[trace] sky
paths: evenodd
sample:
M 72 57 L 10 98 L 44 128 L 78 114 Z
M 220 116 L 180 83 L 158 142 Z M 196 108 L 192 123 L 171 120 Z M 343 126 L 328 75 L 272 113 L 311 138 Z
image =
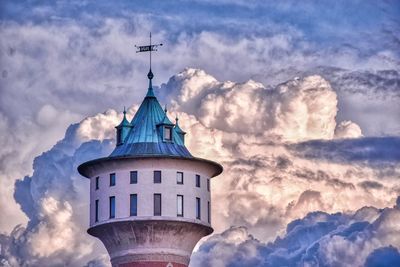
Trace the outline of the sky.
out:
M 0 1 L 0 211 L 0 266 L 109 266 L 109 258 L 101 242 L 85 233 L 88 226 L 89 183 L 77 173 L 76 167 L 83 161 L 109 155 L 115 144 L 115 126 L 119 123 L 125 106 L 130 120 L 144 97 L 147 87 L 148 56 L 135 53 L 135 45 L 147 44 L 150 31 L 155 42 L 163 44 L 153 58 L 155 92 L 162 105 L 167 104 L 171 120 L 178 114 L 181 128 L 187 132 L 186 144 L 193 155 L 217 161 L 224 165 L 224 173 L 212 181 L 212 211 L 214 234 L 202 240 L 191 258 L 191 267 L 204 266 L 394 266 L 400 261 L 400 113 L 400 4 L 396 1 L 189 1 Z

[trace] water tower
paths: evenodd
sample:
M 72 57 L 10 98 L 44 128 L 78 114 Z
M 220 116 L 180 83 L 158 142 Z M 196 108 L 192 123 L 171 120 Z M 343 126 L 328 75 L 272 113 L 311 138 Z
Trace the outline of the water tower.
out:
M 152 80 L 154 76 L 150 68 L 148 75 L 149 87 L 145 98 L 131 121 L 127 120 L 125 113 L 122 121 L 116 128 L 116 147 L 108 157 L 100 158 L 83 163 L 77 168 L 80 174 L 90 179 L 90 227 L 87 232 L 101 240 L 110 255 L 112 266 L 127 267 L 149 266 L 154 267 L 179 267 L 188 266 L 192 250 L 201 238 L 212 233 L 211 216 L 210 179 L 220 174 L 223 170 L 221 165 L 212 161 L 192 156 L 185 146 L 185 132 L 179 127 L 177 118 L 174 124 L 169 118 L 166 111 L 162 108 L 153 91 Z M 156 46 L 150 45 L 138 49 L 152 52 Z

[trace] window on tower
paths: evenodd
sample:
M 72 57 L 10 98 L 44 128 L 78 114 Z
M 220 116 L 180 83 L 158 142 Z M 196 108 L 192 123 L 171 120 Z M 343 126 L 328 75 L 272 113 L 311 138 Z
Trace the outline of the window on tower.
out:
M 177 172 L 177 184 L 183 184 L 184 183 L 183 178 L 183 172 Z
M 154 194 L 154 216 L 161 216 L 161 194 Z
M 184 213 L 183 205 L 184 205 L 183 195 L 177 195 L 177 216 L 179 217 L 183 217 Z
M 109 199 L 109 214 L 110 212 L 109 216 L 110 220 L 111 218 L 115 218 L 115 196 L 111 196 Z
M 95 190 L 98 190 L 99 188 L 99 176 L 95 178 Z
M 161 183 L 161 171 L 154 171 L 154 183 Z
M 210 191 L 210 179 L 207 179 L 207 191 Z
M 110 176 L 110 186 L 115 186 L 116 182 L 116 174 L 115 173 L 111 173 Z
M 98 222 L 99 214 L 99 200 L 96 200 L 95 203 L 95 222 Z
M 138 174 L 138 172 L 136 171 L 131 171 L 130 174 L 130 184 L 137 184 Z
M 137 194 L 131 194 L 130 197 L 130 216 L 137 216 Z
M 196 217 L 197 219 L 201 219 L 201 207 L 200 198 L 197 198 L 196 196 Z
M 196 175 L 195 179 L 196 177 L 196 187 L 200 187 L 200 175 Z
M 171 141 L 172 139 L 172 128 L 170 127 L 166 127 L 168 126 L 164 127 L 164 140 L 167 141 Z
M 210 201 L 208 201 L 207 211 L 208 215 L 208 223 L 211 223 L 211 212 Z

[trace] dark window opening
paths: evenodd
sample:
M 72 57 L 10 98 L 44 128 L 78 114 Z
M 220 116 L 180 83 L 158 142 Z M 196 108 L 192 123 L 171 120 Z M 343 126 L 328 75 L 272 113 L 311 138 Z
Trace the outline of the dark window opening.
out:
M 154 194 L 154 216 L 161 216 L 161 194 Z
M 99 200 L 96 200 L 95 203 L 95 222 L 98 222 L 99 214 Z
M 210 201 L 208 201 L 208 208 L 207 206 L 208 211 L 207 209 L 208 215 L 208 223 L 211 223 L 211 211 L 210 207 L 211 209 L 210 205 Z
M 109 210 L 110 216 L 108 217 L 112 218 L 115 218 L 115 196 L 111 196 L 109 199 Z
M 110 176 L 110 186 L 115 186 L 116 182 L 116 177 L 115 173 L 111 173 Z
M 131 194 L 130 197 L 130 216 L 137 216 L 137 194 Z
M 161 183 L 161 171 L 154 171 L 154 183 Z
M 95 182 L 95 189 L 98 190 L 99 188 L 99 177 L 100 176 L 96 177 Z
M 200 187 L 200 175 L 196 175 L 196 187 Z
M 197 219 L 201 219 L 201 207 L 200 198 L 196 198 L 196 217 Z
M 131 171 L 130 174 L 130 184 L 137 184 L 138 174 L 138 172 L 136 171 Z
M 184 183 L 183 178 L 183 172 L 177 172 L 177 184 L 183 184 Z

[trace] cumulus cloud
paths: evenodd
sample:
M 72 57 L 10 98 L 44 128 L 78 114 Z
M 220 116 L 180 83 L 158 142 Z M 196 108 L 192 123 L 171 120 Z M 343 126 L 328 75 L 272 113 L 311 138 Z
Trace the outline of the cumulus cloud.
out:
M 308 5 L 299 4 L 294 15 L 287 3 L 274 7 L 257 4 L 238 9 L 235 3 L 195 3 L 172 2 L 168 6 L 178 5 L 170 15 L 154 16 L 152 3 L 144 3 L 139 7 L 123 2 L 112 5 L 96 3 L 97 12 L 93 14 L 93 5 L 88 2 L 74 2 L 67 5 L 55 3 L 23 3 L 2 3 L 2 16 L 0 48 L 1 70 L 0 124 L 2 129 L 0 160 L 1 168 L 0 205 L 10 199 L 13 185 L 16 178 L 32 173 L 32 163 L 35 156 L 49 149 L 57 140 L 61 139 L 68 125 L 113 106 L 120 111 L 124 107 L 140 100 L 147 85 L 144 73 L 148 66 L 148 58 L 140 53 L 134 56 L 133 45 L 147 42 L 147 33 L 152 30 L 154 39 L 164 43 L 162 52 L 157 54 L 155 68 L 156 82 L 167 80 L 170 76 L 188 66 L 207 70 L 220 80 L 232 80 L 238 82 L 234 87 L 255 86 L 253 97 L 266 95 L 270 88 L 295 76 L 303 77 L 317 73 L 330 82 L 339 99 L 338 121 L 350 120 L 361 126 L 364 135 L 392 135 L 400 133 L 400 125 L 396 116 L 399 112 L 398 98 L 392 97 L 398 86 L 398 45 L 396 32 L 398 20 L 392 13 L 396 9 L 385 3 L 379 3 L 380 8 L 363 7 L 362 13 L 367 15 L 362 23 L 372 18 L 371 11 L 385 18 L 374 23 L 374 32 L 368 27 L 369 34 L 358 30 L 348 31 L 348 25 L 338 34 L 337 24 L 333 30 L 330 20 L 326 21 L 332 14 L 326 14 L 317 20 L 325 19 L 326 24 L 314 24 L 310 27 L 306 27 L 310 21 L 307 16 L 314 18 L 327 8 L 319 6 L 310 9 Z M 0 231 L 9 232 L 16 223 L 25 223 L 26 219 L 13 202 L 1 207 L 10 221 L 0 221 Z M 208 11 L 209 20 L 203 20 L 205 7 L 214 10 L 214 4 L 221 6 L 237 15 L 234 21 Z M 277 108 L 257 100 L 254 106 L 230 106 L 228 110 L 215 110 L 220 115 L 233 113 L 235 108 L 249 108 L 249 112 L 264 108 Z M 313 28 L 318 25 L 331 40 L 313 40 Z M 282 22 L 281 17 L 289 18 L 288 13 L 298 20 L 297 10 L 307 17 L 302 23 Z M 244 14 L 256 7 L 260 14 L 269 15 L 250 19 Z M 316 119 L 309 118 L 310 126 L 305 129 L 298 129 L 300 136 L 311 130 Z M 230 128 L 241 117 L 230 116 L 226 123 Z M 229 93 L 230 100 L 237 101 L 243 94 L 239 89 L 239 93 Z M 262 84 L 245 82 L 250 78 L 263 83 L 268 90 L 258 90 Z M 284 116 L 280 121 L 281 125 L 304 122 L 289 121 Z M 261 132 L 260 127 L 247 123 L 240 128 L 249 127 Z M 349 5 L 341 3 L 333 8 L 349 10 Z M 204 101 L 203 112 L 210 111 L 210 107 Z M 182 5 L 191 9 L 191 14 L 182 11 Z M 292 139 L 296 131 L 291 131 L 287 138 Z M 193 17 L 199 18 L 196 25 L 192 24 Z M 113 10 L 125 10 L 116 16 Z M 354 44 L 349 46 L 349 38 L 353 38 Z M 199 7 L 198 11 L 192 5 Z
M 0 220 L 1 244 L 0 262 L 4 265 L 19 265 L 25 262 L 46 265 L 59 263 L 61 258 L 74 265 L 100 266 L 109 259 L 97 255 L 91 242 L 76 234 L 84 232 L 86 224 L 87 189 L 75 172 L 75 164 L 97 156 L 113 145 L 114 125 L 120 121 L 122 106 L 140 102 L 148 85 L 143 71 L 148 68 L 148 57 L 141 55 L 134 56 L 132 45 L 147 42 L 147 32 L 152 31 L 154 39 L 165 44 L 155 60 L 156 81 L 164 81 L 187 66 L 195 67 L 174 76 L 156 92 L 167 104 L 172 99 L 171 113 L 179 115 L 181 124 L 188 133 L 186 141 L 193 154 L 223 162 L 226 172 L 212 183 L 214 203 L 213 211 L 215 228 L 220 232 L 233 225 L 242 225 L 261 242 L 271 240 L 283 232 L 287 223 L 314 210 L 330 212 L 350 211 L 368 205 L 384 208 L 394 201 L 400 190 L 397 184 L 399 173 L 398 138 L 370 138 L 371 135 L 396 135 L 400 134 L 398 95 L 399 74 L 398 33 L 398 15 L 392 5 L 384 2 L 363 7 L 340 3 L 330 7 L 299 4 L 293 10 L 285 1 L 275 7 L 264 3 L 220 2 L 184 3 L 180 1 L 168 3 L 169 8 L 156 16 L 151 2 L 133 6 L 127 2 L 108 4 L 96 3 L 96 15 L 90 2 L 75 2 L 69 5 L 48 3 L 44 4 L 11 2 L 2 4 L 0 52 L 1 63 L 0 92 L 0 209 L 5 220 Z M 389 245 L 370 254 L 371 264 L 383 254 L 397 256 Z M 360 15 L 347 18 L 340 28 L 337 16 L 344 10 L 353 10 Z M 62 141 L 52 148 L 58 139 L 62 139 L 67 126 L 86 117 L 79 125 L 70 129 Z M 214 12 L 216 6 L 235 16 L 234 20 Z M 71 248 L 82 250 L 82 258 L 71 259 Z M 56 234 L 69 237 L 70 249 Z M 37 247 L 31 245 L 41 239 L 50 241 Z M 262 259 L 247 245 L 249 255 Z M 260 16 L 248 18 L 256 8 Z M 129 109 L 130 118 L 137 107 Z M 209 20 L 201 20 L 206 12 Z M 62 222 L 70 227 L 61 228 Z M 100 115 L 98 110 L 108 110 Z
M 347 153 L 337 142 L 354 142 L 360 147 L 352 152 L 354 158 L 363 156 L 374 160 L 373 155 L 363 154 L 362 148 L 369 144 L 358 138 L 335 140 L 336 95 L 327 81 L 320 77 L 314 76 L 293 80 L 275 87 L 265 88 L 262 84 L 252 81 L 239 84 L 231 82 L 221 82 L 200 70 L 188 69 L 170 79 L 169 86 L 173 83 L 178 96 L 176 101 L 172 104 L 168 114 L 179 116 L 181 126 L 187 133 L 187 145 L 194 155 L 220 161 L 224 166 L 226 171 L 212 182 L 213 202 L 213 224 L 218 233 L 234 225 L 242 226 L 222 235 L 233 249 L 226 251 L 205 263 L 223 266 L 225 260 L 235 266 L 229 258 L 255 266 L 263 261 L 264 242 L 276 239 L 275 244 L 281 243 L 282 249 L 293 250 L 292 246 L 306 247 L 293 241 L 277 241 L 276 237 L 283 234 L 287 225 L 293 220 L 306 216 L 310 221 L 331 216 L 322 212 L 309 217 L 308 212 L 319 210 L 327 212 L 348 212 L 366 206 L 383 208 L 392 203 L 399 193 L 396 177 L 400 174 L 395 153 L 390 162 L 390 170 L 377 169 L 370 162 L 346 161 L 336 161 L 328 157 L 313 157 L 319 147 L 330 146 L 331 153 L 341 156 Z M 83 161 L 108 154 L 114 144 L 115 127 L 122 118 L 122 114 L 110 109 L 105 112 L 87 118 L 69 128 L 64 138 L 48 151 L 35 159 L 33 174 L 17 181 L 14 197 L 29 220 L 26 227 L 19 226 L 9 235 L 2 235 L 2 259 L 12 264 L 49 264 L 56 265 L 64 261 L 71 265 L 101 266 L 105 260 L 95 260 L 104 249 L 98 241 L 82 234 L 87 226 L 88 183 L 76 173 L 76 166 Z M 365 209 L 353 215 L 358 220 L 376 220 L 381 214 L 377 208 Z M 243 110 L 251 112 L 249 118 L 255 126 L 243 127 L 235 125 L 243 118 Z M 229 110 L 219 105 L 220 96 L 232 98 Z M 253 96 L 258 95 L 276 100 L 261 100 L 253 106 Z M 273 126 L 266 124 L 259 125 L 266 117 L 276 122 Z M 128 108 L 128 119 L 132 117 L 138 106 Z M 321 104 L 328 99 L 335 104 L 326 108 Z M 379 150 L 386 141 L 372 143 Z M 305 117 L 298 121 L 294 118 L 303 112 Z M 283 256 L 275 251 L 274 257 L 281 260 Z M 80 252 L 77 256 L 71 257 L 76 250 Z M 216 110 L 210 110 L 214 103 Z M 289 131 L 297 132 L 298 137 Z M 325 139 L 316 142 L 315 138 Z M 287 229 L 294 227 L 292 222 Z M 388 241 L 381 246 L 390 245 Z M 237 247 L 243 247 L 244 253 Z M 231 251 L 237 251 L 233 257 Z M 218 116 L 219 121 L 212 118 Z
M 77 132 L 86 125 L 70 125 L 63 140 L 59 142 L 50 150 L 35 158 L 32 176 L 27 176 L 16 182 L 14 196 L 18 204 L 29 219 L 27 227 L 17 226 L 8 237 L 3 235 L 1 241 L 3 260 L 12 266 L 63 266 L 67 265 L 74 266 L 85 263 L 93 252 L 94 247 L 93 240 L 83 235 L 88 224 L 87 213 L 88 189 L 88 183 L 77 173 L 76 168 L 82 161 L 109 154 L 112 148 L 110 141 L 93 141 L 84 143 Z
M 175 93 L 177 88 L 181 88 L 175 102 L 181 111 L 194 115 L 207 127 L 235 133 L 271 136 L 276 136 L 284 140 L 291 141 L 314 139 L 333 139 L 336 124 L 335 118 L 337 113 L 337 98 L 336 94 L 327 81 L 319 76 L 308 76 L 301 79 L 297 78 L 279 85 L 273 88 L 266 88 L 263 84 L 250 80 L 244 83 L 224 82 L 219 82 L 213 77 L 202 70 L 192 69 L 187 69 L 171 78 L 168 83 L 162 86 L 162 90 Z M 352 129 L 355 138 L 354 128 L 359 127 L 354 123 L 345 129 L 342 123 L 338 129 L 340 133 L 349 135 Z
M 315 212 L 307 214 L 304 218 L 295 220 L 288 224 L 286 231 L 283 235 L 272 242 L 268 243 L 261 242 L 248 233 L 247 229 L 242 227 L 233 227 L 220 234 L 214 235 L 201 245 L 199 249 L 192 257 L 191 266 L 396 266 L 399 255 L 398 249 L 399 245 L 398 241 L 400 232 L 396 223 L 400 214 L 399 207 L 380 209 L 365 207 L 352 213 L 342 213 L 330 214 L 323 212 Z
M 337 100 L 336 95 L 327 81 L 318 76 L 299 78 L 274 87 L 267 88 L 261 84 L 253 81 L 243 83 L 221 82 L 201 70 L 187 69 L 173 77 L 160 88 L 166 91 L 170 88 L 177 97 L 173 104 L 171 112 L 182 115 L 181 124 L 189 133 L 187 143 L 194 154 L 222 162 L 225 167 L 225 173 L 213 181 L 214 194 L 214 215 L 216 231 L 221 231 L 231 225 L 245 225 L 252 234 L 263 240 L 271 240 L 284 229 L 285 225 L 295 218 L 301 217 L 314 210 L 337 212 L 352 210 L 368 205 L 384 207 L 393 202 L 399 192 L 396 182 L 399 172 L 399 158 L 395 148 L 399 146 L 396 138 L 361 138 L 358 125 L 348 122 L 336 123 Z
M 343 121 L 339 124 L 337 125 L 335 130 L 334 135 L 337 138 L 357 138 L 362 136 L 362 132 L 360 127 L 358 125 L 351 121 Z

